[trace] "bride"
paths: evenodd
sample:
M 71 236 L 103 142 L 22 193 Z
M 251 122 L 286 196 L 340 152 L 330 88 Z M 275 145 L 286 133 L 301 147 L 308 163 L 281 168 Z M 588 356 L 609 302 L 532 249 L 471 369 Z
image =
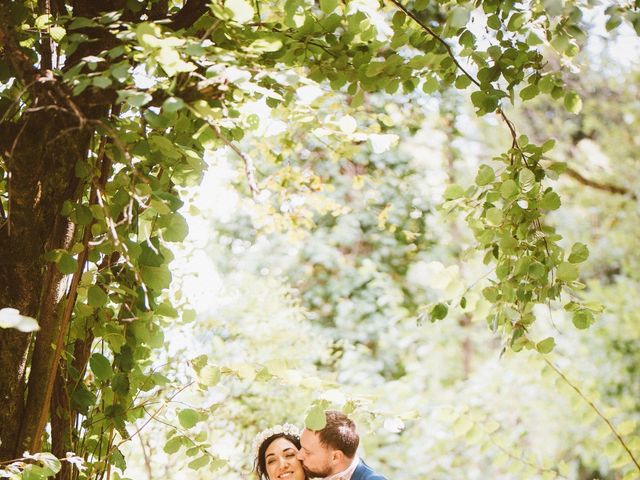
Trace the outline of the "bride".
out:
M 258 480 L 306 480 L 307 477 L 300 461 L 296 458 L 300 445 L 300 432 L 296 426 L 286 423 L 282 425 L 277 425 L 259 433 L 254 440 L 252 452 L 257 452 L 254 467 Z

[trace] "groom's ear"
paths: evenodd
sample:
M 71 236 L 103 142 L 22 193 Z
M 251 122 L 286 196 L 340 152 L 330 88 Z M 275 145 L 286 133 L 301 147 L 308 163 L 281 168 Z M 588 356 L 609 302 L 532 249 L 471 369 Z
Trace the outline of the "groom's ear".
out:
M 332 456 L 332 460 L 337 463 L 341 462 L 345 457 L 344 453 L 340 450 L 333 450 Z

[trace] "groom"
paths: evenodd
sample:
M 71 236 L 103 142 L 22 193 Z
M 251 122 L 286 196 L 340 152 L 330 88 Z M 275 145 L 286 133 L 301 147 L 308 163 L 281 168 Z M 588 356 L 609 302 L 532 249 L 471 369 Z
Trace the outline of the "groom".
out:
M 309 476 L 313 478 L 323 478 L 327 480 L 386 480 L 386 478 L 374 472 L 355 454 L 360 440 L 355 425 L 346 415 L 338 411 L 326 411 L 326 425 L 323 429 L 316 431 L 305 429 L 300 438 L 301 448 L 297 456 Z

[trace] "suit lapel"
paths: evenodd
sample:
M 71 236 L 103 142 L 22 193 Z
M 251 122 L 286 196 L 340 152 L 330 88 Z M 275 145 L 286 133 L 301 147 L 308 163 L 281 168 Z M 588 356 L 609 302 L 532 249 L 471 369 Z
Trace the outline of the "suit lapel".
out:
M 359 463 L 355 470 L 351 480 L 364 480 L 366 471 L 364 464 L 360 460 Z

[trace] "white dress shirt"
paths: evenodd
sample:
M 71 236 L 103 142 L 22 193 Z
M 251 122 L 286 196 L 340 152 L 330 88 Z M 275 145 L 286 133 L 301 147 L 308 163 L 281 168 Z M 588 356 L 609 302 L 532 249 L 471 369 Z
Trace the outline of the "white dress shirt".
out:
M 323 480 L 350 480 L 353 474 L 359 463 L 359 459 L 357 455 L 354 457 L 352 462 L 348 468 L 342 471 L 327 477 Z

